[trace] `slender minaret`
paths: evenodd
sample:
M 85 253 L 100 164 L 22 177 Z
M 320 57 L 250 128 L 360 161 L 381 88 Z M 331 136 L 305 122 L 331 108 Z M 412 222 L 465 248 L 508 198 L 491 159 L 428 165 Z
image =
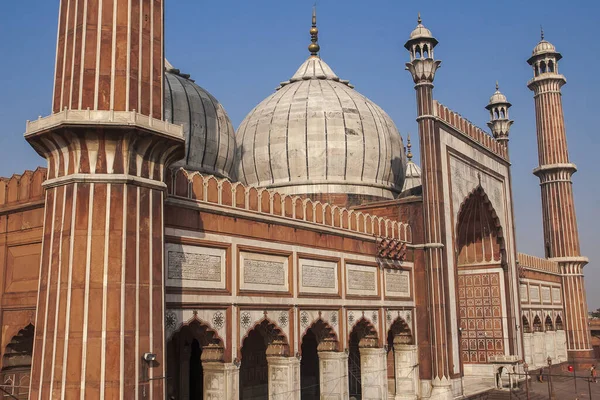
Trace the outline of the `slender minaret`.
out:
M 410 52 L 410 62 L 405 65 L 411 74 L 415 84 L 421 157 L 424 221 L 424 246 L 426 265 L 428 272 L 428 297 L 430 316 L 431 352 L 432 398 L 452 398 L 451 383 L 451 367 L 453 362 L 452 357 L 452 344 L 448 334 L 451 330 L 451 323 L 448 318 L 446 293 L 447 277 L 444 249 L 443 221 L 444 209 L 442 185 L 442 167 L 439 163 L 440 145 L 435 128 L 435 118 L 433 114 L 433 83 L 436 71 L 442 62 L 434 59 L 434 48 L 438 42 L 423 25 L 419 14 L 417 26 L 412 32 L 404 47 Z
M 163 59 L 163 0 L 61 0 L 60 4 L 53 106 L 53 114 L 27 124 L 25 138 L 48 163 L 40 277 L 30 389 L 30 399 L 94 398 L 99 399 L 164 399 L 164 344 L 163 203 L 166 186 L 163 180 L 165 167 L 174 159 L 183 156 L 182 128 L 162 121 Z
M 491 97 L 486 109 L 490 112 L 490 120 L 487 124 L 491 130 L 494 137 L 498 142 L 503 143 L 506 147 L 508 144 L 510 128 L 514 121 L 509 120 L 509 109 L 512 105 L 507 100 L 506 96 L 500 92 L 498 82 L 496 82 L 496 91 Z
M 539 166 L 533 172 L 540 180 L 542 201 L 543 223 L 546 257 L 558 262 L 561 270 L 566 323 L 567 343 L 570 358 L 576 360 L 592 357 L 590 333 L 588 327 L 588 313 L 583 276 L 583 268 L 588 262 L 587 257 L 581 257 L 571 178 L 577 167 L 569 161 L 560 88 L 566 83 L 565 77 L 559 73 L 558 62 L 562 57 L 551 43 L 546 41 L 542 32 L 541 40 L 533 50 L 533 55 L 527 60 L 534 70 L 534 78 L 528 82 L 528 88 L 534 92 L 538 146 Z

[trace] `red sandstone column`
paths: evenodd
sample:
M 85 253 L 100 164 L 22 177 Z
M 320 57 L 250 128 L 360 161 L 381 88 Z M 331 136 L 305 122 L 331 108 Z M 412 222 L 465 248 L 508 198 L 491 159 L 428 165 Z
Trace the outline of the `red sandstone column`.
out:
M 558 262 L 562 277 L 563 294 L 568 352 L 570 358 L 576 360 L 593 358 L 590 333 L 588 326 L 588 312 L 583 275 L 583 268 L 588 262 L 587 257 L 581 257 L 571 178 L 577 167 L 570 162 L 567 145 L 561 94 L 561 88 L 566 82 L 564 76 L 558 73 L 558 62 L 562 57 L 549 42 L 545 41 L 542 36 L 542 41 L 536 46 L 532 57 L 527 61 L 534 68 L 534 77 L 527 85 L 534 92 L 538 146 L 539 166 L 533 172 L 540 180 L 542 203 L 544 238 L 547 257 Z
M 433 59 L 433 49 L 438 42 L 421 23 L 421 19 L 405 45 L 411 56 L 411 62 L 406 64 L 406 68 L 411 74 L 415 83 L 421 157 L 424 214 L 425 258 L 428 275 L 428 290 L 430 317 L 432 380 L 433 387 L 432 398 L 453 398 L 451 387 L 451 365 L 459 360 L 452 360 L 452 344 L 449 339 L 450 325 L 447 306 L 447 267 L 444 254 L 443 217 L 442 167 L 440 163 L 440 145 L 435 128 L 435 118 L 433 114 L 433 82 L 435 73 L 441 62 Z
M 46 204 L 30 393 L 30 399 L 80 398 L 163 399 L 165 395 L 163 235 L 164 172 L 167 165 L 183 153 L 182 129 L 162 121 L 163 0 L 61 0 L 57 52 L 53 115 L 28 123 L 25 137 L 38 153 L 47 159 Z M 156 354 L 156 361 L 149 363 L 142 360 L 144 353 Z

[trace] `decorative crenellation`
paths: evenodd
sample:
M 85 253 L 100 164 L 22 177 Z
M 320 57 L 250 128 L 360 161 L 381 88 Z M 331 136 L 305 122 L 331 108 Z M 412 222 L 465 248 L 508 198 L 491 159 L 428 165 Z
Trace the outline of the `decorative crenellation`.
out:
M 538 257 L 522 253 L 518 253 L 518 258 L 520 266 L 525 268 L 538 270 L 558 274 L 559 272 L 559 267 L 557 262 L 551 260 Z
M 204 176 L 197 172 L 192 172 L 182 168 L 170 170 L 171 174 L 167 180 L 168 193 L 172 196 L 264 214 L 268 214 L 280 218 L 298 220 L 342 230 L 349 231 L 393 239 L 408 243 L 412 243 L 412 233 L 410 225 L 397 221 L 364 213 L 360 211 L 351 210 L 333 205 L 296 196 L 284 195 L 269 189 L 263 189 L 245 185 L 238 182 L 232 182 L 227 179 L 219 179 L 214 176 Z
M 434 100 L 434 116 L 446 123 L 459 132 L 465 135 L 491 152 L 505 160 L 508 160 L 508 153 L 507 148 L 483 130 L 475 125 L 459 114 L 451 110 L 437 101 L 438 100 Z
M 47 172 L 47 168 L 39 167 L 34 171 L 27 170 L 22 174 L 14 174 L 11 178 L 0 177 L 0 208 L 18 203 L 32 202 L 38 200 L 43 200 L 44 190 L 42 183 L 46 180 Z

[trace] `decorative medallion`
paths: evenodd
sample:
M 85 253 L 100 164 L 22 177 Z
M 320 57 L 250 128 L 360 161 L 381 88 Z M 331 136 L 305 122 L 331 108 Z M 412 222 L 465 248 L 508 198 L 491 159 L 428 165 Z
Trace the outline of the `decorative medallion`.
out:
M 410 324 L 411 322 L 411 312 L 409 312 L 411 311 L 407 312 L 406 317 L 406 322 Z
M 278 320 L 279 324 L 281 328 L 286 328 L 288 324 L 288 313 L 284 311 L 280 313 Z
M 338 319 L 338 315 L 337 312 L 333 311 L 330 316 L 330 322 L 332 326 L 337 326 Z
M 392 313 L 389 311 L 387 311 L 386 316 L 386 318 L 388 325 L 391 325 L 392 321 Z
M 353 311 L 349 311 L 348 314 L 348 320 L 350 325 L 353 325 L 355 318 Z
M 220 330 L 223 328 L 225 320 L 223 313 L 219 311 L 214 314 L 212 320 L 212 324 L 215 329 Z
M 302 311 L 300 318 L 301 325 L 304 329 L 305 328 L 308 326 L 309 320 L 309 316 L 307 312 L 306 311 Z
M 176 314 L 172 311 L 169 310 L 165 315 L 165 327 L 169 330 L 171 331 L 175 329 L 177 324 L 177 318 Z
M 247 330 L 248 329 L 250 328 L 252 321 L 252 319 L 250 313 L 246 312 L 242 312 L 240 316 L 240 323 L 243 328 Z
M 375 311 L 373 311 L 372 316 L 372 320 L 373 324 L 377 324 L 378 318 L 378 313 Z

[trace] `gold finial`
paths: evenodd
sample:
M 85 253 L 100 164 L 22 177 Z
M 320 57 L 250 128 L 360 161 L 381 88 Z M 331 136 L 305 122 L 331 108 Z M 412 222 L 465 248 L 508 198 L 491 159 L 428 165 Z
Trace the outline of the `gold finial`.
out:
M 541 39 L 543 42 L 544 38 L 544 31 L 542 26 L 540 24 L 541 34 Z
M 497 80 L 496 82 L 496 91 L 500 90 L 499 89 L 499 84 Z
M 312 18 L 312 26 L 310 30 L 311 39 L 311 43 L 308 47 L 309 51 L 312 56 L 317 56 L 319 51 L 320 51 L 320 47 L 318 43 L 318 29 L 316 25 L 316 6 L 313 7 Z
M 412 147 L 410 138 L 410 134 L 408 132 L 407 137 L 407 155 L 408 161 L 411 161 L 413 156 L 412 152 L 411 151 L 411 147 Z
M 422 22 L 420 12 L 418 12 L 418 24 L 421 24 Z

